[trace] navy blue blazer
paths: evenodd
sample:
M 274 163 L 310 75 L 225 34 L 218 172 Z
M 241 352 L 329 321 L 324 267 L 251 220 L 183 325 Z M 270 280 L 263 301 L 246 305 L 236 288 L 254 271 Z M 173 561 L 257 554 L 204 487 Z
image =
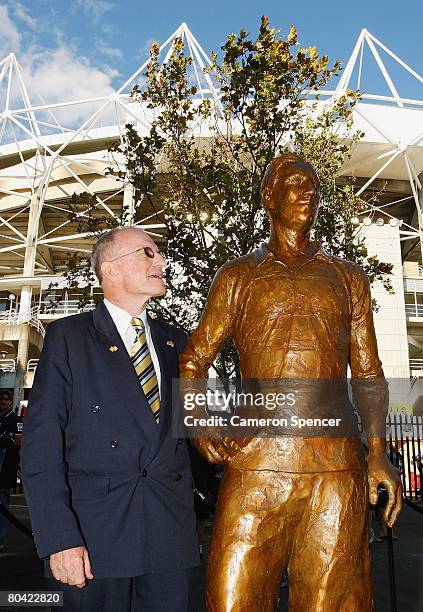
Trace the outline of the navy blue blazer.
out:
M 22 447 L 22 476 L 35 540 L 39 556 L 45 559 L 54 552 L 81 545 L 87 545 L 94 577 L 125 577 L 191 567 L 199 564 L 190 467 L 186 440 L 174 437 L 171 430 L 172 409 L 177 405 L 177 398 L 172 398 L 172 379 L 179 376 L 178 355 L 187 341 L 185 334 L 169 324 L 150 318 L 151 333 L 161 368 L 161 399 L 160 424 L 156 423 L 137 378 L 132 362 L 106 306 L 101 302 L 94 311 L 60 319 L 48 326 L 26 413 Z

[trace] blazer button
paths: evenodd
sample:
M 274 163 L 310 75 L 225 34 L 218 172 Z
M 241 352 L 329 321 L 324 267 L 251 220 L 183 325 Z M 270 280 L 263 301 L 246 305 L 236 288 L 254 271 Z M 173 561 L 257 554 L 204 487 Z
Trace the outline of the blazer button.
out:
M 182 474 L 178 474 L 175 478 L 175 481 L 178 481 L 182 479 Z
M 117 448 L 119 443 L 118 442 L 117 440 L 113 440 L 112 442 L 111 440 L 111 447 L 113 448 Z
M 100 407 L 99 405 L 92 405 L 91 410 L 93 414 L 95 414 L 99 412 L 101 408 Z
M 184 440 L 183 438 L 179 438 L 177 444 L 177 445 L 181 445 L 182 444 Z
M 147 471 L 145 468 L 142 472 L 142 477 L 144 477 L 144 479 L 147 475 Z

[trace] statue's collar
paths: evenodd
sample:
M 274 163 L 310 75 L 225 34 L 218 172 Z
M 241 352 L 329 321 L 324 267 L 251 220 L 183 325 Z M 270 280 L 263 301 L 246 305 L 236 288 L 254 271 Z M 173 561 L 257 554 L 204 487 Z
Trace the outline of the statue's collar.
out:
M 331 257 L 329 253 L 316 241 L 310 241 L 309 246 L 309 251 L 308 253 L 310 260 L 314 259 L 321 258 L 325 260 L 330 261 Z M 269 249 L 266 243 L 262 243 L 254 252 L 257 264 L 258 265 L 266 260 L 271 259 L 278 260 L 277 256 L 271 251 Z

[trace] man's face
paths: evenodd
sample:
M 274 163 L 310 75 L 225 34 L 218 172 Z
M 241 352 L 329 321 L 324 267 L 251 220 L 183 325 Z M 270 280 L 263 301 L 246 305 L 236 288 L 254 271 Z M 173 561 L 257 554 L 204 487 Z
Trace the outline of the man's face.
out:
M 320 185 L 319 180 L 312 166 L 305 162 L 292 162 L 272 171 L 267 184 L 263 189 L 262 195 L 264 207 L 287 228 L 299 231 L 309 231 L 314 224 L 316 219 L 320 197 Z
M 3 394 L 0 391 L 0 416 L 3 416 L 9 412 L 12 406 L 12 401 L 7 395 Z
M 165 261 L 154 241 L 147 235 L 140 231 L 134 230 L 129 230 L 118 235 L 114 242 L 112 259 L 118 258 L 111 263 L 115 273 L 113 277 L 122 291 L 129 295 L 149 298 L 163 295 L 166 290 L 163 279 L 163 270 Z M 154 252 L 153 258 L 147 256 L 143 247 L 150 247 Z

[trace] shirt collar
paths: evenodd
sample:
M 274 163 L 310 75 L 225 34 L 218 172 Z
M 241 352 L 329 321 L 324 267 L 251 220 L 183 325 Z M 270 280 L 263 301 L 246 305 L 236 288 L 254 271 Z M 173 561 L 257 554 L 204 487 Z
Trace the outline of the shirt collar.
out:
M 114 304 L 105 298 L 104 297 L 104 302 L 118 330 L 121 335 L 125 335 L 131 326 L 132 315 L 123 309 Z M 142 321 L 144 325 L 145 329 L 147 329 L 148 324 L 146 307 L 144 308 L 138 316 Z
M 277 260 L 274 255 L 267 247 L 265 243 L 262 243 L 254 252 L 256 260 L 258 265 L 269 259 Z M 310 257 L 310 260 L 317 258 L 321 258 L 327 261 L 331 261 L 331 255 L 316 241 L 310 241 L 310 245 L 312 249 L 312 253 Z

